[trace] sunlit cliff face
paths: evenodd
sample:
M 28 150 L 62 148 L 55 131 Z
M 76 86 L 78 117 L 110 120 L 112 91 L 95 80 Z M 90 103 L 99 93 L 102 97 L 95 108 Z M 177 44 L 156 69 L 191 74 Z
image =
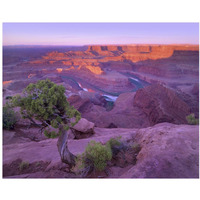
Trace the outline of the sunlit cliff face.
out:
M 7 85 L 13 82 L 12 80 L 8 81 L 3 81 L 3 85 Z
M 74 70 L 75 68 L 76 67 L 72 66 L 69 68 L 65 69 L 66 71 L 70 70 Z
M 81 66 L 81 65 L 76 69 L 79 70 L 84 69 L 85 68 L 89 70 L 94 74 L 99 75 L 101 75 L 103 72 L 100 67 L 96 66 Z M 74 66 L 70 66 L 72 67 L 64 69 L 62 68 L 58 68 L 56 69 L 58 73 L 62 73 L 64 70 L 69 71 L 70 70 L 74 70 L 75 69 Z
M 56 69 L 58 73 L 60 73 L 64 70 L 62 68 L 58 68 Z
M 28 78 L 31 78 L 35 76 L 37 74 L 30 74 L 29 73 Z
M 100 67 L 96 66 L 97 67 L 91 66 L 86 66 L 87 70 L 88 69 L 93 73 L 97 75 L 101 75 L 103 72 Z
M 94 74 L 99 75 L 103 73 L 103 72 L 99 66 L 99 64 L 111 61 L 118 61 L 122 62 L 128 60 L 133 62 L 133 63 L 141 61 L 150 60 L 154 60 L 171 57 L 175 51 L 199 51 L 199 46 L 197 45 L 139 45 L 117 45 L 98 46 L 89 46 L 87 50 L 82 52 L 78 51 L 61 53 L 57 52 L 49 52 L 46 56 L 42 56 L 42 59 L 31 61 L 29 61 L 29 64 L 46 64 L 55 65 L 55 63 L 61 64 L 67 66 L 79 66 L 78 70 L 82 68 L 83 69 L 85 68 L 89 70 Z M 57 68 L 58 73 L 63 72 L 61 68 Z M 63 70 L 70 70 L 75 68 L 69 68 L 67 69 L 63 68 Z
M 99 75 L 101 75 L 103 72 L 100 67 L 96 66 L 81 66 L 81 64 L 78 68 L 78 70 L 80 70 L 84 68 L 88 69 L 89 70 L 94 74 Z

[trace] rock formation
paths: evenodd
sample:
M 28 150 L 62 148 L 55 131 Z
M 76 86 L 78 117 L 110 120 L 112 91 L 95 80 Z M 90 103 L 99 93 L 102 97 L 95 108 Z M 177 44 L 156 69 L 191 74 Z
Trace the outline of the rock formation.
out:
M 142 148 L 137 157 L 137 161 L 136 165 L 123 174 L 120 178 L 199 178 L 199 143 L 198 126 L 180 125 L 174 125 L 167 123 L 162 123 L 150 128 L 140 129 L 135 136 L 135 140 L 140 144 Z
M 150 125 L 154 125 L 158 123 L 164 122 L 168 122 L 172 123 L 181 124 L 187 123 L 186 118 L 187 114 L 188 116 L 190 112 L 190 110 L 189 106 L 178 97 L 175 92 L 159 84 L 153 84 L 137 91 L 135 96 L 134 99 L 134 105 L 140 108 L 148 117 L 150 124 Z
M 190 125 L 176 125 L 168 123 L 162 123 L 152 127 L 141 129 L 122 129 L 118 128 L 112 129 L 94 128 L 95 133 L 92 137 L 78 140 L 69 140 L 68 145 L 70 151 L 75 155 L 83 153 L 90 140 L 94 140 L 105 144 L 110 138 L 121 136 L 123 140 L 128 141 L 132 140 L 136 142 L 141 146 L 141 150 L 138 155 L 136 165 L 129 165 L 128 168 L 112 167 L 110 168 L 110 172 L 107 178 L 164 178 L 199 178 L 199 127 Z M 15 160 L 20 159 L 23 161 L 27 161 L 31 164 L 39 161 L 48 162 L 48 166 L 44 172 L 28 174 L 26 174 L 11 176 L 11 178 L 37 177 L 39 178 L 44 177 L 52 177 L 53 170 L 62 168 L 64 166 L 60 162 L 60 157 L 57 148 L 57 139 L 49 139 L 38 142 L 26 141 L 22 143 L 8 144 L 3 145 L 3 159 L 4 169 L 6 172 L 7 167 L 11 165 Z M 61 177 L 58 172 L 54 174 L 53 178 L 64 177 L 72 177 L 67 173 L 62 173 Z
M 90 122 L 87 120 L 83 118 L 81 118 L 77 124 L 71 128 L 72 133 L 74 134 L 74 138 L 76 139 L 80 139 L 89 137 L 94 134 L 94 123 Z

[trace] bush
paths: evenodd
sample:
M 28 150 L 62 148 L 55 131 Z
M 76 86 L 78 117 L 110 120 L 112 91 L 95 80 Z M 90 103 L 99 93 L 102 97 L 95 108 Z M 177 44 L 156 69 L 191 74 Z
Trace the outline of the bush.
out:
M 17 116 L 15 112 L 8 106 L 4 106 L 6 107 L 3 107 L 3 128 L 6 129 L 11 130 L 9 129 L 14 129 L 14 127 L 17 121 Z
M 29 162 L 22 161 L 19 165 L 19 170 L 21 171 L 29 167 Z
M 12 96 L 8 96 L 7 95 L 6 100 L 8 100 L 12 99 Z
M 48 79 L 44 80 L 41 80 L 34 84 L 30 83 L 23 91 L 23 95 L 17 95 L 12 97 L 11 103 L 13 107 L 20 107 L 20 112 L 23 118 L 30 120 L 33 125 L 40 127 L 40 131 L 45 133 L 46 136 L 52 138 L 59 136 L 65 135 L 67 130 L 75 125 L 81 118 L 81 114 L 74 107 L 69 104 L 65 95 L 65 87 L 61 85 L 58 85 L 52 82 Z M 74 157 L 75 157 L 69 150 L 67 146 L 67 137 L 63 140 L 62 136 L 59 141 L 63 141 L 58 143 L 58 149 L 61 157 L 62 162 L 64 162 L 70 165 L 70 167 L 75 164 Z M 58 129 L 54 131 L 51 131 L 53 127 L 55 129 Z M 69 155 L 71 156 L 65 156 L 65 154 Z M 60 148 L 61 145 L 64 149 Z
M 131 147 L 135 153 L 138 153 L 141 149 L 140 145 L 137 143 L 133 143 L 131 146 Z
M 103 171 L 107 165 L 107 161 L 111 160 L 112 158 L 112 153 L 110 148 L 101 144 L 101 143 L 93 141 L 91 141 L 88 145 L 85 151 L 85 156 L 86 160 L 87 160 L 93 164 L 95 170 L 99 171 Z
M 111 138 L 106 144 L 106 145 L 110 145 L 111 149 L 114 147 L 116 147 L 121 145 L 121 140 L 120 142 L 121 137 L 116 137 L 118 138 Z
M 20 111 L 23 118 L 29 119 L 33 124 L 37 125 L 34 120 L 37 120 L 41 122 L 40 126 L 42 131 L 47 130 L 45 134 L 49 137 L 56 137 L 56 134 L 54 132 L 48 134 L 50 128 L 52 127 L 59 130 L 59 125 L 62 125 L 66 129 L 70 127 L 75 125 L 80 119 L 81 115 L 74 107 L 70 105 L 66 98 L 65 94 L 65 90 L 64 86 L 55 84 L 48 79 L 44 80 L 40 80 L 35 84 L 29 84 L 24 90 L 22 95 L 13 96 L 11 102 L 13 107 L 20 107 Z M 72 118 L 76 119 L 74 123 L 70 123 Z
M 90 142 L 86 148 L 84 153 L 83 154 L 78 156 L 76 160 L 76 164 L 73 170 L 73 171 L 77 173 L 86 174 L 86 176 L 88 172 L 93 170 L 100 171 L 104 171 L 107 165 L 107 161 L 111 160 L 112 158 L 112 152 L 110 147 L 101 144 L 101 143 L 93 141 L 90 141 Z
M 121 136 L 115 138 L 111 138 L 106 144 L 106 146 L 110 147 L 112 152 L 113 158 L 115 158 L 117 154 L 121 151 L 125 151 L 127 150 L 129 145 L 125 142 L 123 141 L 121 141 Z
M 49 138 L 56 138 L 60 135 L 55 131 L 51 131 L 45 130 L 44 133 L 45 136 Z
M 195 116 L 193 112 L 192 114 L 191 114 L 186 117 L 188 124 L 192 125 L 196 125 L 199 124 L 199 120 L 195 118 Z

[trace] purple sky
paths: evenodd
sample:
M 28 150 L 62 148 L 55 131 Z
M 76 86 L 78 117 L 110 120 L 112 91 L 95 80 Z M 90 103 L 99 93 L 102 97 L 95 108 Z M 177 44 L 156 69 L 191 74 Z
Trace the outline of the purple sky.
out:
M 3 45 L 77 45 L 100 44 L 199 44 L 199 23 L 3 23 Z

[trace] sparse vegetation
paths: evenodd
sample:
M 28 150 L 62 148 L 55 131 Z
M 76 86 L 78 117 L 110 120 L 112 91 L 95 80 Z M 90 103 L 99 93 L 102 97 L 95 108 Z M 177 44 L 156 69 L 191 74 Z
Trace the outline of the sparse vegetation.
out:
M 41 128 L 40 130 L 45 132 L 45 136 L 52 138 L 59 136 L 59 132 L 51 131 L 51 127 L 58 129 L 60 125 L 66 130 L 71 126 L 75 125 L 81 117 L 80 113 L 73 107 L 69 105 L 64 93 L 66 89 L 61 85 L 57 85 L 49 80 L 47 79 L 39 81 L 35 84 L 29 84 L 23 92 L 23 96 L 16 95 L 12 98 L 12 102 L 13 106 L 20 107 L 20 111 L 23 118 L 26 118 L 30 120 L 32 124 L 36 125 Z M 42 122 L 41 124 L 37 124 L 34 120 L 35 119 Z M 75 120 L 72 124 L 70 120 L 71 118 L 75 118 Z
M 57 85 L 48 79 L 44 80 L 40 80 L 35 84 L 29 84 L 24 90 L 22 96 L 18 95 L 14 96 L 11 101 L 13 107 L 20 107 L 20 112 L 23 118 L 29 119 L 33 125 L 39 127 L 41 132 L 43 132 L 47 137 L 54 138 L 58 136 L 64 135 L 69 128 L 74 126 L 80 119 L 81 115 L 74 107 L 70 105 L 66 98 L 65 93 L 65 88 L 61 85 Z M 63 157 L 61 156 L 62 161 L 69 164 L 74 162 L 74 155 L 70 152 L 67 147 L 65 149 L 69 156 Z M 36 120 L 42 123 L 36 123 L 35 119 Z
M 12 96 L 6 96 L 6 100 L 8 100 L 12 99 Z
M 93 141 L 91 141 L 88 145 L 85 151 L 85 154 L 86 160 L 92 163 L 92 165 L 94 165 L 95 170 L 102 171 L 104 170 L 107 164 L 107 161 L 111 160 L 112 156 L 112 153 L 110 148 L 106 146 L 101 144 L 101 143 Z
M 130 144 L 124 141 L 121 141 L 121 137 L 115 137 L 117 138 L 112 138 L 104 145 L 98 142 L 92 141 L 90 141 L 83 154 L 77 156 L 75 165 L 72 169 L 73 172 L 77 174 L 81 175 L 81 177 L 85 177 L 94 171 L 102 171 L 106 170 L 107 165 L 109 164 L 109 166 L 116 165 L 122 167 L 126 165 L 131 163 L 134 164 L 136 163 L 136 157 L 141 149 L 140 145 L 136 143 L 130 143 Z M 116 164 L 118 163 L 119 165 Z
M 58 137 L 58 135 L 56 131 L 52 131 L 44 130 L 44 135 L 49 138 L 54 138 Z
M 3 128 L 6 129 L 11 130 L 9 129 L 14 129 L 14 127 L 17 121 L 17 115 L 13 110 L 12 108 L 7 105 L 3 107 Z
M 188 124 L 192 125 L 196 125 L 199 124 L 199 119 L 196 119 L 194 113 L 191 114 L 186 117 Z
M 106 146 L 109 146 L 111 148 L 113 156 L 114 158 L 120 151 L 124 151 L 128 148 L 128 144 L 125 142 L 121 140 L 121 136 L 115 138 L 111 138 L 106 144 Z
M 137 143 L 133 143 L 131 146 L 131 147 L 134 151 L 134 152 L 138 153 L 141 149 L 140 145 Z
M 115 138 L 111 138 L 107 143 L 107 145 L 110 145 L 111 149 L 116 146 L 120 146 L 121 142 L 120 139 L 121 141 L 121 136 Z
M 23 161 L 19 164 L 19 170 L 21 171 L 28 168 L 29 166 L 29 162 Z
M 76 164 L 74 168 L 73 169 L 74 172 L 79 173 L 83 176 L 94 170 L 99 171 L 104 171 L 107 165 L 107 162 L 111 160 L 112 158 L 112 152 L 110 146 L 103 145 L 99 142 L 91 141 L 90 142 L 86 148 L 84 153 L 83 154 L 78 156 L 76 160 Z

